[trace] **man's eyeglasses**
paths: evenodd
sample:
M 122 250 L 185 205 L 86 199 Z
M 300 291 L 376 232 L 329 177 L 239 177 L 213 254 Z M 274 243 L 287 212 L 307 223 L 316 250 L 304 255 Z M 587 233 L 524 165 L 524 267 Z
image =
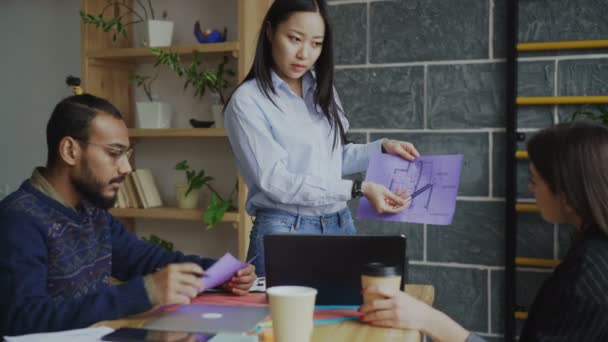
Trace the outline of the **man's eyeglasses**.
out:
M 121 148 L 117 147 L 98 144 L 94 143 L 78 138 L 73 138 L 83 144 L 96 146 L 103 149 L 110 157 L 116 161 L 119 161 L 122 157 L 126 157 L 127 161 L 131 156 L 133 152 L 133 148 L 131 147 L 125 148 Z

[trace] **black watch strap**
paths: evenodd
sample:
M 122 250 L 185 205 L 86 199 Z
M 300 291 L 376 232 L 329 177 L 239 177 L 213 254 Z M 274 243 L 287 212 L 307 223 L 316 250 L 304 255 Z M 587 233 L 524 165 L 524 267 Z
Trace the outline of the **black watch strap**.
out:
M 354 180 L 351 192 L 351 197 L 354 198 L 360 197 L 364 195 L 363 194 L 361 187 L 362 187 L 362 181 L 360 180 Z

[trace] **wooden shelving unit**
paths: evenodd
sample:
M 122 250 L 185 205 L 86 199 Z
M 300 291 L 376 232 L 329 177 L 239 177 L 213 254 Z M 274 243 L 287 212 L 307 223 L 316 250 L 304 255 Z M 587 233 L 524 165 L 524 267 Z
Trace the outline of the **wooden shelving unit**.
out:
M 114 216 L 120 218 L 135 218 L 158 219 L 187 220 L 196 221 L 200 221 L 202 222 L 204 214 L 204 210 L 200 209 L 183 209 L 172 207 L 161 207 L 157 208 L 149 208 L 145 209 L 131 208 L 116 208 L 110 209 L 110 213 Z M 239 217 L 238 212 L 227 212 L 224 216 L 222 222 L 228 222 L 239 223 Z
M 591 49 L 608 48 L 608 40 L 582 40 L 578 41 L 570 41 L 548 42 L 536 42 L 518 43 L 516 46 L 517 51 L 521 52 L 534 51 L 560 50 L 581 49 Z
M 517 203 L 515 206 L 516 211 L 519 212 L 540 212 L 539 208 L 538 208 L 537 204 L 533 203 Z
M 227 136 L 223 129 L 199 129 L 185 128 L 152 130 L 148 129 L 134 129 L 135 105 L 133 85 L 129 82 L 129 76 L 140 64 L 154 62 L 154 56 L 149 48 L 135 48 L 132 43 L 133 29 L 129 26 L 127 32 L 129 39 L 119 38 L 116 43 L 112 43 L 111 35 L 91 25 L 81 24 L 81 79 L 87 92 L 107 99 L 115 105 L 123 115 L 129 129 L 129 137 L 134 138 L 222 138 Z M 236 0 L 237 8 L 238 40 L 229 42 L 209 44 L 177 45 L 161 48 L 166 51 L 172 51 L 186 58 L 193 55 L 195 51 L 201 54 L 203 59 L 213 59 L 227 54 L 237 60 L 237 81 L 243 80 L 252 63 L 256 46 L 257 35 L 264 16 L 272 0 Z M 203 220 L 204 210 L 186 210 L 175 208 L 158 208 L 140 209 L 130 208 L 128 209 L 112 209 L 111 213 L 127 222 L 130 229 L 137 229 L 134 219 L 143 218 L 183 220 Z M 237 202 L 238 211 L 227 213 L 224 218 L 224 222 L 231 222 L 238 228 L 238 255 L 243 260 L 246 255 L 251 227 L 251 221 L 245 211 L 245 203 L 247 195 L 247 189 L 242 177 L 239 176 Z M 81 0 L 81 12 L 99 14 L 106 4 L 108 0 Z M 133 0 L 127 0 L 127 4 L 132 4 Z M 225 158 L 234 158 L 231 154 Z M 154 175 L 160 178 L 164 175 Z
M 556 105 L 579 104 L 601 104 L 608 103 L 608 96 L 543 96 L 539 97 L 516 97 L 516 105 Z
M 197 138 L 220 137 L 227 137 L 225 130 L 221 128 L 194 128 L 192 129 L 129 129 L 129 136 L 133 138 Z
M 239 46 L 239 42 L 226 42 L 222 43 L 206 44 L 184 45 L 177 45 L 169 47 L 163 47 L 162 50 L 175 52 L 181 56 L 193 55 L 195 51 L 203 54 L 224 53 L 231 53 L 234 57 L 238 57 Z M 154 56 L 149 48 L 128 48 L 108 49 L 104 48 L 87 52 L 87 58 L 105 59 L 112 60 L 133 60 L 137 61 L 141 60 L 152 59 Z
M 524 150 L 517 150 L 516 153 L 516 159 L 528 159 L 529 157 L 528 152 Z
M 518 0 L 507 2 L 507 22 L 506 39 L 509 45 L 507 57 L 506 111 L 507 115 L 505 140 L 507 153 L 507 162 L 505 182 L 507 188 L 505 218 L 505 300 L 504 311 L 505 315 L 504 336 L 504 341 L 514 341 L 516 329 L 515 320 L 526 320 L 529 313 L 516 308 L 516 266 L 525 267 L 537 267 L 552 268 L 558 266 L 561 261 L 557 259 L 547 259 L 520 257 L 516 257 L 517 223 L 517 213 L 524 212 L 539 212 L 538 206 L 534 203 L 517 203 L 516 176 L 517 172 L 516 161 L 529 159 L 528 151 L 522 150 L 517 150 L 517 106 L 561 105 L 598 104 L 608 103 L 608 96 L 551 96 L 523 97 L 517 96 L 517 60 L 519 52 L 560 50 L 608 48 L 608 40 L 589 40 L 542 42 L 517 42 L 519 30 L 517 26 L 518 18 Z
M 517 266 L 532 267 L 553 268 L 558 266 L 562 261 L 558 259 L 547 259 L 537 258 L 519 257 L 515 257 L 515 263 Z

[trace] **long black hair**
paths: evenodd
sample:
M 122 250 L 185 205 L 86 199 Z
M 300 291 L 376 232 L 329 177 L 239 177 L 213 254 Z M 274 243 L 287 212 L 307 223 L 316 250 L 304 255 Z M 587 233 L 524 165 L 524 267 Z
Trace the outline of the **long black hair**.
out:
M 271 94 L 277 95 L 272 82 L 271 70 L 274 65 L 271 44 L 267 36 L 268 29 L 275 32 L 278 25 L 288 19 L 295 12 L 318 12 L 322 17 L 325 27 L 325 33 L 321 53 L 314 66 L 316 77 L 316 87 L 314 95 L 315 104 L 321 107 L 334 133 L 333 149 L 339 140 L 343 145 L 348 142 L 344 125 L 340 119 L 340 113 L 344 114 L 336 101 L 334 91 L 334 66 L 333 35 L 329 19 L 327 7 L 325 0 L 275 0 L 269 9 L 265 17 L 259 33 L 255 55 L 251 69 L 241 84 L 254 78 L 258 86 L 267 98 L 276 105 Z
M 590 228 L 599 230 L 608 236 L 608 128 L 599 124 L 590 122 L 573 122 L 561 124 L 542 130 L 533 136 L 527 144 L 527 148 L 530 159 L 539 174 L 554 194 L 563 194 L 566 198 L 568 203 L 583 221 L 580 229 L 585 230 Z

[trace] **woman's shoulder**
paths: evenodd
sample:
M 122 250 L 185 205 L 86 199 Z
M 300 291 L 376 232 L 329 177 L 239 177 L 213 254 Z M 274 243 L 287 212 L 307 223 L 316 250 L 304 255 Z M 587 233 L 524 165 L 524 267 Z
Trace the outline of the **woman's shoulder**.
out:
M 245 115 L 249 116 L 257 114 L 258 115 L 265 116 L 269 113 L 273 112 L 278 109 L 278 98 L 272 90 L 269 90 L 269 95 L 262 91 L 256 79 L 252 79 L 244 82 L 236 88 L 226 106 L 225 112 L 226 116 L 241 116 Z
M 234 91 L 231 97 L 231 100 L 238 101 L 254 101 L 261 98 L 265 97 L 263 93 L 259 87 L 258 83 L 256 79 L 251 79 L 244 82 L 237 87 Z
M 608 274 L 608 235 L 598 232 L 586 236 L 582 239 L 574 243 L 571 249 L 562 263 L 558 268 L 561 272 L 563 281 L 571 281 L 579 294 L 587 293 L 592 289 L 596 289 L 599 291 L 608 287 L 608 277 L 597 277 L 600 275 Z M 608 304 L 608 295 L 602 295 L 602 301 Z
M 574 248 L 573 252 L 574 256 L 578 258 L 583 262 L 583 266 L 595 269 L 603 273 L 608 274 L 608 236 L 604 233 L 600 231 L 596 231 L 583 238 Z

